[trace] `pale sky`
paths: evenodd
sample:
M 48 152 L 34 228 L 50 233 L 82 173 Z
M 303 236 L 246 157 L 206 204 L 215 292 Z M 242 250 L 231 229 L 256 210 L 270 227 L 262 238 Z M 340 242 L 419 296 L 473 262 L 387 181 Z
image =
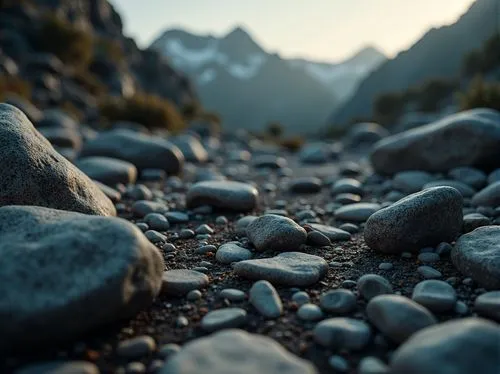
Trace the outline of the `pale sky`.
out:
M 239 24 L 246 29 L 263 48 L 270 52 L 277 52 L 284 57 L 304 57 L 316 60 L 337 61 L 347 57 L 367 44 L 374 45 L 390 56 L 409 47 L 431 27 L 453 23 L 475 0 L 110 0 L 121 14 L 125 25 L 125 33 L 134 37 L 140 46 L 146 46 L 166 28 L 181 28 L 197 33 L 223 35 Z

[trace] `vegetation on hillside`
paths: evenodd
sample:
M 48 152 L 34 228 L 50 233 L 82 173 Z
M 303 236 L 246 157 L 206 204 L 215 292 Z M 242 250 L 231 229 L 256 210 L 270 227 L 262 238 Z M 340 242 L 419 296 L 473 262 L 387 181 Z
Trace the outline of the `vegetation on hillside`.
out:
M 481 76 L 477 76 L 471 83 L 467 91 L 458 94 L 458 98 L 461 110 L 465 110 L 477 108 L 492 108 L 500 111 L 500 83 L 488 83 L 483 80 Z
M 17 76 L 11 76 L 3 74 L 0 74 L 0 102 L 6 98 L 9 93 L 15 94 L 28 100 L 32 99 L 31 98 L 31 92 L 32 88 L 30 83 Z

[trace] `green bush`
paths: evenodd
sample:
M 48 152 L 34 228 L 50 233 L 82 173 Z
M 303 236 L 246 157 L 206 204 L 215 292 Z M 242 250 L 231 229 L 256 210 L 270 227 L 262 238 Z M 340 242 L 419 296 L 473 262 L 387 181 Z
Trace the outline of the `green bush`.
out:
M 121 46 L 117 41 L 110 39 L 100 37 L 94 39 L 94 48 L 93 55 L 101 55 L 105 56 L 115 63 L 120 63 L 124 58 L 124 52 Z
M 467 110 L 477 108 L 492 108 L 500 111 L 500 83 L 487 83 L 478 75 L 470 84 L 468 90 L 458 94 L 458 99 L 462 110 Z
M 31 87 L 30 83 L 18 77 L 4 75 L 0 75 L 0 101 L 3 101 L 9 93 L 16 94 L 28 100 L 32 99 L 31 98 Z
M 463 72 L 466 77 L 472 77 L 478 74 L 484 74 L 496 68 L 500 67 L 500 35 L 495 35 L 487 41 L 481 49 L 468 54 L 464 60 L 463 67 Z
M 303 138 L 299 136 L 294 136 L 282 140 L 280 143 L 281 146 L 292 152 L 297 152 L 301 149 L 305 142 L 304 138 Z
M 174 105 L 169 101 L 160 97 L 143 93 L 137 93 L 129 98 L 107 98 L 102 101 L 100 105 L 100 112 L 103 117 L 110 121 L 129 121 L 142 124 L 150 129 L 160 128 L 169 130 L 173 132 L 177 132 L 183 129 L 185 125 L 183 118 Z
M 73 76 L 73 80 L 79 85 L 84 88 L 87 92 L 94 96 L 98 97 L 104 95 L 108 90 L 105 84 L 100 81 L 97 77 L 86 69 L 76 70 Z
M 280 138 L 284 132 L 284 128 L 283 125 L 278 122 L 272 122 L 268 124 L 267 129 L 267 133 L 271 136 L 275 138 Z
M 76 27 L 69 22 L 53 14 L 46 16 L 40 31 L 40 45 L 43 50 L 54 54 L 60 58 L 63 62 L 76 68 L 86 68 L 90 62 L 93 56 L 93 38 L 91 34 Z

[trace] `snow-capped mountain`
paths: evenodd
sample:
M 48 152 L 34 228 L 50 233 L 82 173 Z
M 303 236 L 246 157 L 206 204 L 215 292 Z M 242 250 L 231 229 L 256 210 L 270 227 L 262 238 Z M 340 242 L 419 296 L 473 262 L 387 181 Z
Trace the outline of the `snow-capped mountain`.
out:
M 337 106 L 351 95 L 361 80 L 381 63 L 385 58 L 381 53 L 372 48 L 367 48 L 346 61 L 336 64 L 321 63 L 297 59 L 289 60 L 268 52 L 258 45 L 246 31 L 239 26 L 221 38 L 211 35 L 195 35 L 183 30 L 176 29 L 166 31 L 152 43 L 151 48 L 155 49 L 167 57 L 175 67 L 188 75 L 196 86 L 204 106 L 219 112 L 227 126 L 232 124 L 249 129 L 262 129 L 269 121 L 279 121 L 291 132 L 304 132 L 313 131 L 325 121 L 332 106 Z

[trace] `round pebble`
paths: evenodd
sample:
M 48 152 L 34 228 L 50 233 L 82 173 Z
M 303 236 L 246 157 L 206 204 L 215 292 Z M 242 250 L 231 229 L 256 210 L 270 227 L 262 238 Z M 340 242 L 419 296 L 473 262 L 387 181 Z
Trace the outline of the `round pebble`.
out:
M 315 327 L 313 331 L 315 341 L 319 344 L 325 347 L 334 349 L 359 350 L 364 348 L 369 342 L 371 335 L 371 330 L 368 324 L 362 321 L 350 318 L 336 317 L 320 321 Z
M 153 338 L 149 336 L 140 336 L 120 342 L 116 350 L 116 355 L 129 359 L 136 359 L 144 357 L 150 355 L 156 348 L 156 344 Z
M 356 307 L 357 300 L 356 295 L 352 292 L 348 290 L 342 289 L 334 289 L 321 294 L 320 299 L 320 305 L 323 310 L 330 313 L 343 314 L 347 314 L 353 311 Z
M 314 304 L 308 303 L 301 305 L 297 312 L 297 315 L 300 319 L 308 321 L 315 321 L 323 318 L 323 313 L 320 307 Z
M 363 297 L 368 301 L 376 296 L 384 294 L 389 294 L 393 293 L 392 287 L 389 281 L 383 277 L 375 274 L 366 274 L 359 278 L 357 284 L 358 290 Z
M 476 298 L 474 306 L 474 310 L 480 315 L 487 318 L 500 322 L 500 291 L 491 291 L 482 294 Z
M 244 309 L 238 308 L 225 308 L 210 312 L 202 318 L 201 325 L 202 329 L 206 331 L 211 332 L 216 331 L 221 329 L 234 328 L 239 327 L 245 324 L 247 319 L 247 313 Z
M 249 301 L 259 313 L 263 316 L 267 318 L 277 318 L 281 315 L 283 311 L 283 307 L 281 299 L 278 293 L 271 283 L 264 280 L 262 280 L 254 283 L 249 292 Z
M 310 299 L 310 298 L 307 292 L 301 291 L 297 291 L 299 292 L 295 292 L 292 296 L 292 300 L 298 304 L 300 306 L 304 304 L 309 303 Z
M 433 312 L 445 312 L 453 309 L 457 300 L 456 292 L 452 286 L 446 282 L 439 280 L 426 280 L 417 284 L 413 290 L 412 299 L 416 302 L 427 308 Z
M 224 289 L 219 293 L 219 297 L 227 299 L 234 302 L 240 302 L 244 300 L 245 300 L 246 296 L 245 292 L 242 291 L 237 289 L 233 289 L 227 288 L 229 289 Z
M 169 270 L 164 272 L 161 292 L 166 295 L 177 296 L 181 296 L 186 295 L 190 291 L 206 287 L 210 281 L 206 274 L 192 270 L 184 269 L 176 269 L 174 270 Z

